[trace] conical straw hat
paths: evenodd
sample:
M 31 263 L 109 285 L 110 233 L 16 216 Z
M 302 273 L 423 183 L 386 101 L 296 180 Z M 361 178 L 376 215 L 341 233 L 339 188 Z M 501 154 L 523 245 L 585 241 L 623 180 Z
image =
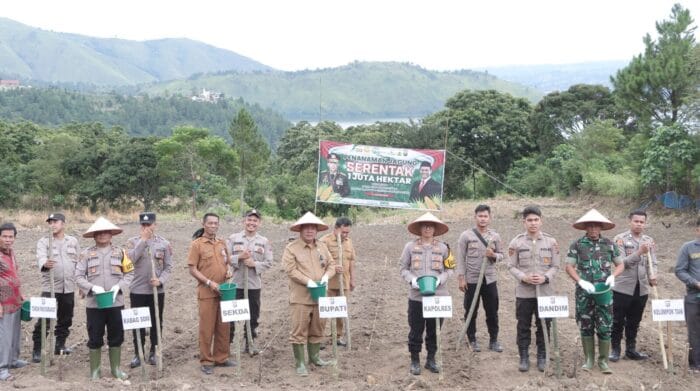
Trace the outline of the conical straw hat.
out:
M 587 223 L 598 223 L 602 225 L 602 230 L 609 230 L 615 227 L 615 224 L 613 223 L 595 209 L 591 209 L 583 216 L 576 221 L 573 225 L 574 228 L 581 230 L 585 230 Z
M 421 224 L 427 222 L 435 224 L 435 229 L 434 236 L 439 236 L 445 234 L 449 230 L 448 226 L 432 214 L 428 212 L 423 215 L 419 217 L 408 225 L 408 231 L 418 236 L 422 235 L 421 234 Z
M 311 224 L 316 225 L 319 232 L 327 230 L 330 227 L 327 225 L 320 219 L 311 212 L 308 212 L 303 216 L 296 222 L 290 227 L 290 230 L 296 232 L 300 232 L 302 225 Z
M 93 238 L 96 232 L 105 231 L 109 231 L 112 235 L 116 235 L 121 234 L 123 230 L 117 226 L 112 223 L 104 217 L 99 217 L 92 225 L 83 235 L 84 238 Z

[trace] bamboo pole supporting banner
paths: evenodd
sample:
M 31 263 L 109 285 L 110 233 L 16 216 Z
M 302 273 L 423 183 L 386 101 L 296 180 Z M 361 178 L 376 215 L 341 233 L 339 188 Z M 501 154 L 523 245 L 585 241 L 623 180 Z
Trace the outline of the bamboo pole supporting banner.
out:
M 663 331 L 662 327 L 661 322 L 656 322 L 659 341 L 659 346 L 662 358 L 664 369 L 668 370 L 669 368 L 667 357 L 666 350 L 664 346 L 664 340 Z M 651 272 L 653 272 L 652 252 L 650 248 L 647 252 L 646 258 L 647 264 L 648 280 L 651 280 L 652 278 Z M 659 294 L 656 285 L 651 286 L 654 297 L 657 301 L 659 298 Z M 655 275 L 652 277 L 656 277 Z
M 252 336 L 252 332 L 250 319 L 245 321 L 246 337 L 246 345 L 248 348 L 248 352 L 250 356 L 255 356 L 258 352 L 254 345 L 254 341 Z M 244 299 L 248 302 L 248 276 L 249 272 L 248 267 L 244 265 Z
M 51 349 L 53 349 L 54 343 L 54 330 L 57 319 L 53 323 L 53 328 L 52 323 L 49 319 L 48 324 L 48 346 L 45 348 L 48 350 L 47 355 L 49 358 L 49 365 L 52 365 L 52 357 L 53 357 Z M 53 229 L 50 225 L 49 229 L 48 244 L 47 258 L 53 260 Z M 49 269 L 50 295 L 51 299 L 55 298 L 55 292 L 54 269 L 53 267 Z
M 143 346 L 141 339 L 141 330 L 140 328 L 135 330 L 136 331 L 137 341 L 137 352 L 139 359 L 141 362 L 141 372 L 143 380 L 146 381 L 147 379 L 147 375 L 145 366 L 145 362 Z

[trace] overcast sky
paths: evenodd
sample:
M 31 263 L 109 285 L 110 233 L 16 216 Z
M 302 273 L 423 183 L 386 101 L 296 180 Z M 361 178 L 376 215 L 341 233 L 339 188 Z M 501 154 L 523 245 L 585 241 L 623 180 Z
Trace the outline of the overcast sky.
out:
M 655 22 L 669 17 L 672 5 L 677 1 L 689 9 L 696 22 L 700 16 L 700 0 L 431 0 L 418 1 L 410 0 L 252 0 L 248 1 L 202 0 L 184 2 L 152 0 L 15 0 L 2 2 L 0 15 L 42 29 L 94 36 L 140 40 L 185 37 L 234 51 L 275 68 L 288 71 L 340 66 L 353 61 L 393 61 L 410 62 L 433 70 L 451 70 L 503 65 L 536 64 L 555 64 L 609 60 L 628 60 L 643 50 L 642 36 L 655 32 Z

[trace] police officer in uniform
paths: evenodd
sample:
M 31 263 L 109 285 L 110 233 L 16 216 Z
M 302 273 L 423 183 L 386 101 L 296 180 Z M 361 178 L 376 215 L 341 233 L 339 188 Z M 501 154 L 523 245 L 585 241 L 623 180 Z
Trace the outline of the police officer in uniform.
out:
M 213 374 L 213 367 L 232 367 L 236 365 L 229 357 L 230 353 L 230 324 L 222 322 L 219 306 L 220 302 L 220 296 L 219 285 L 231 276 L 229 256 L 225 241 L 216 237 L 219 226 L 219 216 L 213 213 L 205 213 L 202 222 L 203 227 L 195 232 L 188 254 L 188 266 L 190 274 L 198 281 L 197 293 L 199 312 L 199 358 L 202 372 L 207 375 Z
M 647 217 L 646 211 L 636 210 L 628 216 L 630 229 L 616 236 L 613 240 L 623 258 L 624 270 L 617 278 L 613 290 L 613 323 L 611 335 L 611 352 L 609 357 L 610 361 L 616 362 L 620 359 L 622 334 L 624 329 L 626 346 L 625 355 L 628 359 L 639 360 L 649 358 L 646 354 L 636 350 L 636 339 L 639 325 L 643 315 L 649 292 L 649 286 L 656 286 L 657 264 L 655 242 L 650 236 L 644 234 Z M 648 272 L 648 257 L 651 257 L 653 270 Z
M 75 277 L 77 286 L 86 296 L 86 306 L 88 341 L 87 345 L 90 350 L 90 363 L 91 379 L 96 380 L 100 378 L 101 348 L 104 342 L 105 327 L 107 331 L 111 374 L 118 379 L 125 379 L 129 377 L 120 368 L 121 348 L 124 338 L 121 311 L 124 307 L 124 296 L 122 292 L 128 288 L 134 276 L 133 271 L 134 267 L 124 250 L 112 245 L 111 241 L 113 236 L 121 233 L 122 229 L 118 227 L 103 217 L 99 217 L 91 227 L 82 236 L 86 238 L 94 238 L 95 245 L 87 248 L 82 252 L 75 269 Z M 110 292 L 113 296 L 113 304 L 107 308 L 98 308 L 96 294 Z
M 130 238 L 127 243 L 129 257 L 135 265 L 134 278 L 130 287 L 130 304 L 132 308 L 139 307 L 149 307 L 152 324 L 150 332 L 150 351 L 147 362 L 151 365 L 156 365 L 155 349 L 158 343 L 157 338 L 158 334 L 156 328 L 155 304 L 153 292 L 153 287 L 157 287 L 160 325 L 162 332 L 163 322 L 163 311 L 165 302 L 164 285 L 168 282 L 173 265 L 172 247 L 168 241 L 155 233 L 157 227 L 156 222 L 156 214 L 151 212 L 139 213 L 140 235 Z M 138 355 L 137 333 L 133 330 L 133 338 L 135 355 L 130 364 L 131 369 L 141 365 L 141 361 Z M 145 351 L 145 335 L 141 333 L 141 342 Z M 155 266 L 155 277 L 153 273 L 153 266 Z
M 231 254 L 233 270 L 233 282 L 237 284 L 236 299 L 244 299 L 244 268 L 248 268 L 248 299 L 250 311 L 250 320 L 251 334 L 253 339 L 257 338 L 257 330 L 261 304 L 262 274 L 272 266 L 273 258 L 273 252 L 269 240 L 258 233 L 261 222 L 261 213 L 256 209 L 251 209 L 245 213 L 244 230 L 233 234 L 227 239 L 227 246 Z M 230 341 L 234 341 L 235 323 L 231 323 Z M 247 352 L 251 349 L 246 338 L 245 351 Z M 259 352 L 253 351 L 254 355 Z
M 318 288 L 318 281 L 325 285 L 335 274 L 335 262 L 325 245 L 316 239 L 317 232 L 327 230 L 328 226 L 311 212 L 307 213 L 291 226 L 290 231 L 299 232 L 299 238 L 289 243 L 285 248 L 282 258 L 285 270 L 289 278 L 289 297 L 292 329 L 289 340 L 292 344 L 297 375 L 308 376 L 305 364 L 304 353 L 304 344 L 306 344 L 310 362 L 317 366 L 324 366 L 330 364 L 320 358 L 321 343 L 325 340 L 324 332 L 325 320 L 320 318 L 318 306 L 311 296 L 308 288 Z
M 689 365 L 689 370 L 695 374 L 700 373 L 700 217 L 697 218 L 695 226 L 695 240 L 686 242 L 679 251 L 675 268 L 675 274 L 680 281 L 686 286 L 687 292 L 684 301 L 684 309 L 687 328 L 688 340 L 690 347 L 688 359 Z
M 75 268 L 80 252 L 79 242 L 75 237 L 65 234 L 65 216 L 60 213 L 51 213 L 46 221 L 51 228 L 52 234 L 52 248 L 49 252 L 49 240 L 48 236 L 41 238 L 37 243 L 36 250 L 38 266 L 42 274 L 42 297 L 50 297 L 51 286 L 50 277 L 50 270 L 53 270 L 54 289 L 57 306 L 57 317 L 55 329 L 55 345 L 54 354 L 69 354 L 73 351 L 65 346 L 72 322 L 74 308 Z M 33 334 L 33 346 L 32 361 L 36 363 L 41 362 L 41 322 L 37 320 Z M 45 331 L 49 332 L 50 322 Z
M 327 247 L 331 255 L 336 262 L 336 274 L 329 282 L 327 296 L 334 297 L 340 296 L 340 275 L 343 274 L 343 287 L 345 296 L 349 297 L 350 293 L 355 287 L 355 263 L 356 255 L 352 240 L 349 236 L 353 222 L 348 217 L 340 217 L 336 220 L 334 231 L 325 235 L 320 239 Z M 346 340 L 343 340 L 344 330 L 344 318 L 336 318 L 337 333 L 339 337 L 336 343 L 340 346 L 347 346 Z M 342 251 L 342 268 L 339 263 L 340 251 Z M 340 245 L 338 242 L 338 235 L 340 235 Z
M 349 183 L 347 175 L 338 171 L 339 158 L 336 153 L 332 153 L 327 156 L 328 171 L 321 172 L 320 179 L 321 184 L 332 186 L 334 192 L 338 194 L 342 197 L 345 197 L 349 195 L 350 191 Z
M 467 317 L 474 295 L 478 295 L 475 310 L 467 330 L 467 336 L 473 351 L 480 352 L 480 347 L 476 339 L 476 323 L 479 301 L 483 298 L 483 304 L 486 315 L 486 321 L 490 338 L 489 349 L 496 352 L 502 352 L 502 348 L 498 340 L 498 313 L 499 303 L 496 276 L 495 263 L 503 260 L 502 245 L 500 235 L 494 230 L 489 228 L 491 210 L 488 205 L 478 205 L 475 209 L 476 226 L 470 230 L 466 230 L 459 236 L 457 254 L 457 273 L 459 280 L 459 290 L 465 293 L 464 299 L 465 317 Z M 475 291 L 484 257 L 488 259 L 479 293 Z
M 537 309 L 537 286 L 539 286 L 540 294 L 544 296 L 552 296 L 555 291 L 553 284 L 554 278 L 560 267 L 560 261 L 559 248 L 557 242 L 552 236 L 541 231 L 542 221 L 542 214 L 539 208 L 534 206 L 530 206 L 523 209 L 522 216 L 526 232 L 518 235 L 510 242 L 508 250 L 509 257 L 508 266 L 509 270 L 518 282 L 516 293 L 517 344 L 520 358 L 519 371 L 524 372 L 529 371 L 529 346 L 531 342 L 531 322 L 534 314 L 536 326 L 537 365 L 539 371 L 544 371 L 546 364 L 546 350 L 544 330 Z M 551 321 L 547 318 L 546 325 L 548 338 Z
M 601 236 L 601 231 L 613 229 L 615 225 L 596 210 L 592 209 L 572 225 L 575 229 L 586 230 L 586 235 L 575 241 L 570 245 L 566 260 L 566 270 L 570 277 L 577 283 L 576 290 L 576 319 L 580 329 L 582 343 L 585 356 L 585 362 L 581 369 L 588 371 L 593 370 L 595 351 L 594 333 L 597 333 L 599 350 L 598 361 L 598 366 L 603 373 L 608 374 L 613 373 L 608 364 L 611 343 L 612 309 L 612 303 L 598 304 L 593 295 L 596 290 L 595 283 L 603 283 L 611 288 L 615 287 L 615 279 L 624 269 L 624 263 L 617 247 L 611 240 Z
M 411 357 L 410 373 L 419 376 L 421 372 L 419 356 L 422 348 L 425 333 L 425 342 L 427 353 L 425 368 L 434 373 L 440 373 L 440 368 L 435 361 L 435 355 L 438 348 L 437 344 L 436 323 L 434 319 L 427 319 L 423 317 L 422 306 L 422 298 L 419 288 L 418 279 L 423 276 L 437 276 L 437 287 L 435 295 L 440 296 L 449 296 L 446 284 L 448 278 L 452 275 L 454 267 L 454 260 L 450 256 L 449 248 L 445 243 L 434 238 L 448 232 L 448 226 L 430 213 L 426 213 L 415 220 L 408 225 L 408 231 L 419 237 L 405 244 L 400 260 L 400 275 L 409 284 L 408 305 L 408 320 L 409 326 L 408 347 Z

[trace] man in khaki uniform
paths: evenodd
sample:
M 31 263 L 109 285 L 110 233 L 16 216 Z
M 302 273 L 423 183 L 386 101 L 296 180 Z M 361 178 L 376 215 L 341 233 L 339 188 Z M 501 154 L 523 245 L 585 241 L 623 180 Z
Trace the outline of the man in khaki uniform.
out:
M 134 278 L 130 287 L 130 304 L 132 308 L 139 307 L 148 307 L 152 323 L 150 330 L 150 348 L 147 360 L 149 365 L 156 365 L 156 345 L 160 344 L 156 327 L 155 301 L 152 288 L 157 287 L 158 312 L 160 323 L 160 331 L 162 331 L 164 321 L 163 314 L 165 302 L 164 286 L 168 283 L 173 266 L 172 248 L 169 241 L 155 233 L 157 229 L 156 214 L 152 212 L 139 213 L 140 235 L 129 239 L 127 243 L 128 254 L 135 266 Z M 133 339 L 135 355 L 130 364 L 131 369 L 142 365 L 138 352 L 137 332 L 133 330 Z M 145 333 L 140 333 L 141 344 L 145 352 Z
M 54 213 L 49 215 L 46 221 L 51 228 L 52 236 L 52 248 L 49 254 L 49 240 L 48 236 L 41 238 L 37 243 L 36 250 L 38 266 L 42 274 L 42 297 L 50 297 L 51 287 L 50 270 L 53 270 L 54 289 L 57 306 L 57 317 L 55 329 L 55 354 L 69 354 L 73 351 L 65 346 L 72 322 L 74 307 L 75 268 L 80 252 L 80 247 L 78 241 L 75 237 L 65 234 L 65 216 L 60 213 Z M 41 322 L 37 320 L 33 334 L 33 346 L 32 361 L 38 364 L 41 360 Z M 47 333 L 51 326 L 49 322 L 46 328 Z
M 336 220 L 334 232 L 325 235 L 320 239 L 327 247 L 331 255 L 337 264 L 335 268 L 336 275 L 329 282 L 327 296 L 332 297 L 340 296 L 340 278 L 341 272 L 343 277 L 343 292 L 345 296 L 349 298 L 350 293 L 355 287 L 355 262 L 356 254 L 350 237 L 349 236 L 353 222 L 348 217 L 341 217 Z M 343 339 L 344 333 L 344 318 L 336 318 L 337 333 L 339 337 L 337 344 L 341 346 L 347 346 L 347 342 Z M 342 267 L 339 263 L 341 247 L 342 249 Z M 340 235 L 341 245 L 338 244 L 338 235 Z
M 201 371 L 205 374 L 209 375 L 213 374 L 213 366 L 232 367 L 236 364 L 229 359 L 230 351 L 229 339 L 230 333 L 230 324 L 222 322 L 219 306 L 220 302 L 220 296 L 219 285 L 232 276 L 229 267 L 229 257 L 225 241 L 216 237 L 219 226 L 219 216 L 213 213 L 206 213 L 203 218 L 203 227 L 194 233 L 195 238 L 190 247 L 188 257 L 189 272 L 198 281 L 197 292 L 199 311 L 199 343 Z
M 531 342 L 531 325 L 533 314 L 535 318 L 536 330 L 537 360 L 538 370 L 544 371 L 546 363 L 545 334 L 538 314 L 537 297 L 538 291 L 536 287 L 539 286 L 539 294 L 543 296 L 552 296 L 555 292 L 553 285 L 554 278 L 560 267 L 560 256 L 557 241 L 551 236 L 541 231 L 542 221 L 540 208 L 529 206 L 522 211 L 523 223 L 527 231 L 515 237 L 510 243 L 508 249 L 509 258 L 508 265 L 509 270 L 518 282 L 516 289 L 517 342 L 520 358 L 519 371 L 524 372 L 529 371 L 529 346 Z M 551 321 L 547 318 L 546 323 L 548 338 Z
M 609 357 L 610 361 L 615 362 L 619 360 L 621 352 L 621 342 L 623 329 L 625 333 L 626 349 L 625 354 L 627 358 L 634 360 L 641 360 L 649 357 L 645 354 L 636 350 L 636 337 L 648 297 L 649 286 L 656 286 L 657 264 L 655 243 L 651 237 L 644 234 L 647 218 L 646 212 L 639 210 L 629 213 L 629 230 L 615 236 L 613 240 L 623 258 L 624 270 L 617 278 L 613 290 L 613 322 L 611 334 L 611 352 Z M 648 257 L 651 257 L 653 270 L 648 273 Z
M 426 213 L 409 224 L 407 230 L 418 237 L 405 244 L 399 263 L 401 276 L 409 285 L 407 318 L 409 326 L 408 343 L 408 349 L 411 357 L 410 374 L 419 376 L 421 372 L 419 358 L 424 340 L 428 356 L 424 367 L 434 373 L 439 373 L 441 369 L 434 360 L 438 349 L 437 340 L 437 327 L 435 319 L 423 317 L 422 293 L 418 281 L 422 276 L 435 276 L 437 286 L 434 293 L 438 296 L 450 296 L 446 284 L 448 278 L 453 274 L 454 263 L 447 244 L 435 238 L 448 232 L 448 226 L 430 213 Z M 443 322 L 441 318 L 440 328 Z
M 330 278 L 335 275 L 335 262 L 325 245 L 316 239 L 317 232 L 327 230 L 328 226 L 311 212 L 307 213 L 290 227 L 291 232 L 299 232 L 299 238 L 288 244 L 285 248 L 283 255 L 283 264 L 289 279 L 291 326 L 290 341 L 293 347 L 297 375 L 304 376 L 308 375 L 305 365 L 304 352 L 304 344 L 308 345 L 309 362 L 321 367 L 329 364 L 320 359 L 320 346 L 324 339 L 325 320 L 320 318 L 318 306 L 311 296 L 308 288 L 318 288 L 318 283 L 327 284 Z
M 75 280 L 78 287 L 86 296 L 86 308 L 88 339 L 87 345 L 90 350 L 90 361 L 91 379 L 96 380 L 100 378 L 101 348 L 104 343 L 105 327 L 107 332 L 111 373 L 115 378 L 122 379 L 128 378 L 127 374 L 120 370 L 121 346 L 124 339 L 121 311 L 124 307 L 124 298 L 123 291 L 129 287 L 134 275 L 133 271 L 134 267 L 124 250 L 111 244 L 112 237 L 121 233 L 122 229 L 113 224 L 101 216 L 82 236 L 86 238 L 94 238 L 95 245 L 87 248 L 82 252 L 75 269 Z M 96 295 L 112 291 L 113 299 L 113 304 L 107 308 L 99 308 L 97 302 Z
M 245 268 L 247 268 L 248 300 L 250 311 L 250 321 L 251 335 L 253 339 L 257 338 L 257 331 L 261 302 L 262 274 L 272 266 L 273 258 L 273 252 L 269 240 L 265 237 L 259 234 L 258 229 L 261 223 L 261 213 L 256 209 L 252 209 L 246 212 L 243 231 L 232 234 L 226 242 L 232 258 L 233 274 L 233 282 L 237 284 L 236 299 L 244 299 Z M 234 341 L 235 323 L 231 323 L 230 341 Z M 247 352 L 256 348 L 250 346 L 246 337 L 245 350 Z M 251 352 L 257 354 L 256 349 Z
M 489 227 L 491 212 L 489 205 L 478 205 L 475 209 L 475 218 L 476 226 L 470 230 L 465 231 L 459 236 L 457 254 L 457 272 L 459 280 L 459 290 L 465 293 L 464 299 L 465 317 L 467 317 L 474 295 L 478 295 L 473 314 L 467 329 L 467 336 L 473 351 L 479 352 L 480 348 L 476 338 L 476 323 L 479 301 L 483 298 L 483 305 L 486 316 L 486 321 L 490 338 L 489 349 L 498 352 L 504 351 L 498 341 L 499 326 L 498 321 L 498 314 L 499 302 L 496 275 L 495 263 L 503 260 L 502 246 L 501 239 L 498 233 Z M 476 292 L 482 263 L 487 262 L 482 282 L 478 292 Z

